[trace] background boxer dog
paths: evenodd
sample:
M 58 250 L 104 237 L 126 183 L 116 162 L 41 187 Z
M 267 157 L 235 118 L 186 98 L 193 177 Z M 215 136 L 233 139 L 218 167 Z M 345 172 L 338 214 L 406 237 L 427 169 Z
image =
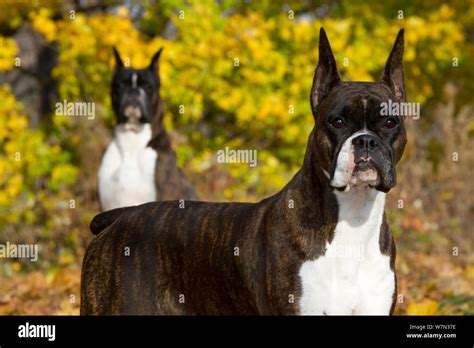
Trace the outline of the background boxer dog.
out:
M 169 137 L 163 126 L 163 118 L 162 103 L 160 97 L 160 79 L 158 73 L 158 62 L 162 48 L 152 57 L 150 65 L 144 69 L 133 69 L 125 67 L 117 50 L 114 48 L 116 66 L 112 82 L 112 104 L 117 117 L 117 123 L 114 134 L 114 138 L 104 154 L 98 174 L 98 187 L 101 209 L 105 211 L 120 207 L 140 204 L 157 200 L 190 199 L 196 199 L 196 195 L 190 183 L 176 164 L 176 156 L 170 145 Z
M 96 216 L 91 223 L 91 229 L 97 236 L 88 247 L 82 268 L 81 315 L 129 314 L 246 315 L 337 314 L 389 314 L 393 312 L 396 292 L 395 259 L 395 243 L 384 212 L 385 195 L 396 183 L 395 165 L 401 158 L 407 140 L 403 120 L 380 115 L 381 103 L 390 100 L 400 102 L 405 100 L 402 63 L 404 41 L 402 29 L 399 33 L 384 69 L 382 82 L 342 82 L 325 31 L 321 29 L 319 47 L 319 63 L 315 73 L 310 99 L 315 125 L 309 139 L 303 166 L 282 191 L 258 203 L 223 203 L 187 202 L 184 209 L 175 201 L 148 204 L 115 210 Z

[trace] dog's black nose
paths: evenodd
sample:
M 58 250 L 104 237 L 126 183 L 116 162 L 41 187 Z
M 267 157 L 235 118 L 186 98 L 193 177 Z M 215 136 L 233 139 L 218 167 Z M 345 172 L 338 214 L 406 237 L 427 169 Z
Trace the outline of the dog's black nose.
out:
M 378 138 L 370 134 L 363 134 L 353 139 L 353 145 L 358 147 L 361 148 L 368 149 L 372 149 L 378 146 L 379 146 L 379 142 Z

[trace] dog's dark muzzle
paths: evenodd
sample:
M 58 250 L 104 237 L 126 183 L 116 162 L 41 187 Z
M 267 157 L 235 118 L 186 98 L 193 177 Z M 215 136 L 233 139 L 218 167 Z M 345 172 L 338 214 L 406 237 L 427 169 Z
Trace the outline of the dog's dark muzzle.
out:
M 382 142 L 381 138 L 374 134 L 363 134 L 353 139 L 352 144 L 353 144 L 354 152 L 355 172 L 367 172 L 374 169 L 379 177 L 378 183 L 375 188 L 383 192 L 387 192 L 396 185 L 396 175 L 395 166 L 391 149 Z
M 120 112 L 127 121 L 133 123 L 148 122 L 149 119 L 148 108 L 146 104 L 146 96 L 142 89 L 138 88 L 134 88 L 124 94 L 122 99 Z

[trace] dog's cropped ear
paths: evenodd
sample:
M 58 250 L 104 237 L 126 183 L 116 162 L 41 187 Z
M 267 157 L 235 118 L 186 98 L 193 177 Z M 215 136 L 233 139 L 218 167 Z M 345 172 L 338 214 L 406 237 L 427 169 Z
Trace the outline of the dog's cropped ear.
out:
M 404 102 L 406 98 L 404 83 L 403 66 L 404 36 L 404 29 L 401 29 L 398 34 L 393 47 L 387 61 L 384 69 L 382 78 L 382 82 L 386 83 L 391 89 L 394 95 L 397 102 Z
M 157 71 L 158 63 L 159 58 L 163 49 L 163 47 L 162 47 L 154 54 L 152 58 L 149 67 L 147 68 L 151 70 L 154 72 L 156 72 Z
M 331 90 L 341 82 L 340 74 L 337 68 L 335 59 L 330 46 L 325 30 L 321 27 L 320 31 L 319 46 L 319 59 L 313 80 L 313 82 L 310 99 L 312 109 L 314 114 L 317 105 L 328 95 Z
M 116 68 L 123 67 L 123 62 L 118 51 L 114 45 L 113 50 L 116 63 Z

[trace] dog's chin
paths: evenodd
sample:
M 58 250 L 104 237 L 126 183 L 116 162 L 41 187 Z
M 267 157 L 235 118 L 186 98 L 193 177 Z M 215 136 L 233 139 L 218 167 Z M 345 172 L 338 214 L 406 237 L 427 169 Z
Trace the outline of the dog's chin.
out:
M 126 121 L 121 123 L 121 130 L 128 132 L 128 131 L 133 132 L 140 132 L 143 128 L 144 124 L 149 123 L 149 122 L 146 116 L 143 112 L 140 107 L 136 106 L 127 106 L 123 111 L 121 119 Z
M 380 177 L 377 170 L 372 163 L 368 162 L 362 162 L 357 164 L 354 170 L 350 179 L 350 183 L 354 186 L 362 185 L 377 186 L 380 182 Z
M 148 122 L 142 122 L 141 119 L 129 119 L 125 122 L 121 123 L 117 125 L 120 131 L 125 132 L 131 132 L 140 133 L 143 129 L 144 125 Z
M 124 124 L 123 125 L 123 131 L 128 132 L 132 132 L 139 133 L 143 128 L 143 124 L 141 123 L 134 123 L 128 122 Z
M 349 180 L 342 185 L 331 186 L 341 192 L 348 192 L 354 188 L 363 188 L 363 187 L 379 189 L 381 185 L 381 178 L 376 168 L 370 163 L 364 162 L 365 163 L 360 163 L 355 166 L 350 176 Z

